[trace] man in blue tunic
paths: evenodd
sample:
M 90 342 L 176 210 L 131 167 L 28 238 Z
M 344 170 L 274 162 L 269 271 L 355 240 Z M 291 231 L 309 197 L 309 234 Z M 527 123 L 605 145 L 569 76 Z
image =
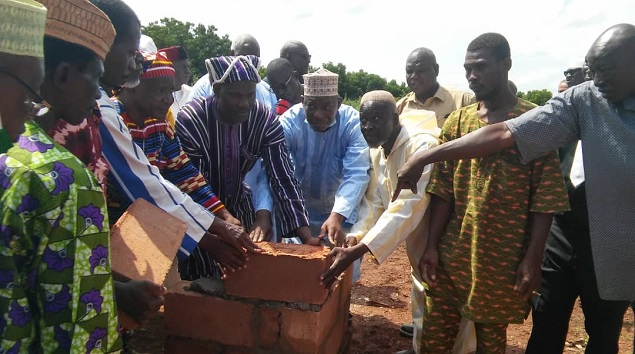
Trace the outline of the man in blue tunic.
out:
M 346 232 L 356 220 L 358 207 L 368 185 L 370 162 L 369 148 L 360 130 L 359 112 L 350 106 L 343 105 L 338 93 L 338 75 L 324 69 L 320 69 L 313 73 L 304 75 L 304 94 L 302 103 L 294 106 L 280 116 L 279 120 L 284 130 L 285 140 L 295 166 L 295 177 L 299 181 L 305 198 L 312 235 L 320 235 L 335 245 L 342 245 Z M 302 240 L 305 244 L 309 240 Z

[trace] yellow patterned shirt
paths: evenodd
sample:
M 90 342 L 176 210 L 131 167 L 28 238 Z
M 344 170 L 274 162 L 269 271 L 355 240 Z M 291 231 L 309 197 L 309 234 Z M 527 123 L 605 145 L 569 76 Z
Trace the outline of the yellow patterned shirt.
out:
M 568 198 L 561 172 L 559 159 L 555 151 L 536 159 L 525 165 L 521 163 L 518 150 L 514 147 L 483 158 L 449 161 L 437 164 L 428 187 L 428 192 L 454 203 L 454 208 L 439 245 L 440 263 L 450 277 L 459 302 L 462 315 L 476 322 L 493 323 L 522 323 L 529 308 L 528 302 L 513 292 L 517 268 L 527 249 L 530 233 L 528 219 L 529 213 L 551 213 L 568 210 Z M 441 134 L 442 143 L 453 140 L 487 125 L 477 114 L 478 102 L 453 112 L 446 121 Z M 520 100 L 508 115 L 508 119 L 515 117 L 535 107 L 532 103 Z

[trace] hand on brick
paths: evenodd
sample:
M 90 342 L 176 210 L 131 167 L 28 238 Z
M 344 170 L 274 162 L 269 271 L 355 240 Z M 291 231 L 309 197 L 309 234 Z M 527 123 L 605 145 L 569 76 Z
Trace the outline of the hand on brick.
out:
M 225 242 L 216 235 L 207 234 L 199 243 L 199 247 L 210 255 L 221 267 L 224 274 L 224 278 L 228 274 L 244 268 L 247 266 L 247 255 L 243 249 L 239 250 Z
M 250 239 L 254 242 L 270 241 L 273 234 L 272 229 L 271 217 L 271 213 L 267 210 L 259 210 L 256 214 L 256 219 L 249 234 Z
M 210 233 L 218 236 L 223 241 L 229 244 L 237 250 L 250 252 L 259 253 L 260 249 L 252 242 L 241 226 L 239 226 L 225 222 L 219 218 L 215 218 L 214 221 L 208 230 L 208 234 Z M 206 238 L 206 234 L 201 241 Z
M 241 221 L 233 216 L 226 208 L 222 208 L 222 209 L 216 212 L 215 215 L 220 217 L 222 219 L 228 223 L 239 226 L 243 226 L 242 225 Z
M 345 218 L 345 217 L 337 213 L 332 212 L 324 223 L 321 228 L 321 236 L 328 236 L 328 240 L 334 245 L 338 247 L 343 246 L 345 238 L 345 234 L 342 230 L 342 224 Z
M 118 309 L 126 314 L 139 323 L 144 324 L 148 322 L 150 318 L 156 314 L 164 303 L 164 295 L 168 292 L 165 287 L 147 280 L 134 280 L 125 282 L 114 281 L 115 294 Z
M 361 243 L 349 248 L 336 247 L 331 250 L 328 256 L 333 258 L 333 262 L 327 271 L 324 272 L 320 277 L 320 283 L 326 287 L 330 287 L 340 274 L 347 270 L 353 262 L 363 256 L 369 249 L 365 244 Z

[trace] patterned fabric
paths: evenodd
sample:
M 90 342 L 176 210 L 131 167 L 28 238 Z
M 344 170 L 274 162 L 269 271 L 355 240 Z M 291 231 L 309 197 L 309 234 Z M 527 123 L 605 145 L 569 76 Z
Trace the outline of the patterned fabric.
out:
M 43 43 L 47 10 L 42 4 L 32 0 L 0 0 L 0 34 L 0 52 L 16 55 L 20 55 L 44 58 Z
M 204 98 L 209 97 L 214 95 L 209 78 L 209 74 L 205 74 L 194 84 L 185 100 L 186 103 L 200 97 Z M 277 102 L 277 96 L 270 90 L 270 86 L 264 81 L 261 81 L 256 84 L 256 100 L 271 110 L 274 110 Z
M 46 24 L 45 35 L 89 49 L 104 60 L 115 38 L 115 30 L 108 16 L 92 3 L 84 0 L 39 0 L 48 10 Z
M 231 83 L 241 81 L 251 81 L 255 83 L 260 82 L 260 77 L 257 68 L 261 60 L 257 56 L 251 55 L 247 55 L 245 56 L 225 56 L 215 57 L 205 60 L 206 66 L 213 83 Z
M 427 191 L 455 204 L 454 209 L 439 244 L 440 262 L 447 272 L 460 302 L 457 304 L 462 315 L 476 322 L 485 323 L 522 323 L 529 309 L 529 303 L 513 292 L 518 264 L 523 258 L 529 242 L 530 234 L 528 220 L 529 213 L 552 213 L 568 209 L 568 200 L 560 169 L 560 162 L 555 151 L 536 159 L 527 165 L 522 164 L 516 149 L 508 149 L 486 157 L 437 163 Z M 441 137 L 442 143 L 453 140 L 487 125 L 477 114 L 478 103 L 453 112 L 445 123 Z M 531 102 L 520 100 L 508 114 L 508 118 L 516 117 L 536 106 Z
M 326 132 L 318 132 L 312 129 L 306 119 L 306 114 L 302 104 L 297 104 L 278 118 L 283 127 L 286 143 L 294 164 L 296 178 L 302 187 L 312 230 L 318 232 L 332 211 L 345 217 L 347 223 L 352 224 L 357 221 L 358 207 L 367 188 L 370 178 L 368 172 L 370 168 L 370 150 L 361 132 L 358 110 L 346 105 L 341 105 L 333 125 Z
M 438 127 L 442 128 L 448 115 L 454 111 L 475 102 L 474 94 L 463 91 L 450 89 L 439 86 L 435 94 L 424 102 L 420 102 L 416 97 L 413 91 L 397 101 L 397 107 L 399 115 L 414 110 L 427 110 L 436 113 Z
M 150 164 L 158 167 L 164 177 L 178 187 L 185 193 L 189 194 L 193 200 L 215 213 L 223 209 L 224 205 L 216 196 L 210 187 L 182 149 L 179 141 L 171 124 L 163 120 L 148 117 L 144 122 L 144 126 L 140 127 L 131 120 L 122 102 L 115 97 L 112 99 L 118 112 L 126 124 L 135 143 L 142 148 Z
M 339 75 L 321 67 L 317 71 L 303 75 L 304 85 L 304 96 L 316 96 L 321 97 L 338 96 L 338 83 Z
M 143 73 L 139 79 L 147 79 L 163 77 L 175 77 L 175 71 L 172 63 L 163 53 L 142 52 L 143 57 L 143 61 L 142 65 L 143 69 Z
M 102 154 L 102 144 L 98 126 L 101 121 L 101 114 L 98 108 L 93 111 L 93 115 L 84 120 L 78 125 L 72 125 L 62 119 L 58 119 L 53 127 L 50 128 L 46 133 L 50 136 L 59 144 L 63 146 L 84 163 L 89 170 L 93 173 L 99 182 L 105 193 L 106 191 L 106 178 L 110 169 Z
M 606 100 L 591 81 L 573 87 L 551 99 L 545 105 L 506 123 L 514 138 L 524 161 L 528 161 L 549 151 L 582 140 L 586 192 L 592 252 L 600 296 L 603 300 L 635 300 L 635 278 L 632 273 L 635 268 L 635 238 L 633 234 L 635 223 L 632 212 L 635 208 L 635 188 L 629 183 L 635 175 L 635 97 L 630 97 L 619 103 L 611 103 Z
M 117 113 L 113 103 L 102 89 L 102 96 L 98 101 L 102 114 L 102 118 L 99 130 L 103 143 L 102 154 L 110 166 L 110 171 L 108 178 L 109 193 L 114 192 L 120 193 L 123 204 L 118 208 L 112 208 L 109 204 L 109 216 L 114 220 L 131 204 L 138 198 L 142 198 L 183 221 L 187 223 L 188 227 L 177 256 L 182 260 L 188 257 L 213 223 L 215 216 L 205 208 L 191 199 L 190 195 L 185 194 L 176 186 L 164 179 L 157 167 L 150 164 L 141 148 L 135 144 L 124 122 Z
M 117 312 L 114 299 L 109 247 L 109 226 L 104 197 L 97 181 L 76 157 L 52 140 L 33 122 L 26 122 L 26 130 L 15 147 L 0 157 L 1 239 L 0 252 L 0 327 L 2 352 L 111 352 L 121 348 L 117 327 Z
M 255 219 L 255 214 L 252 202 L 252 192 L 243 182 L 246 173 L 251 170 L 257 160 L 262 157 L 266 173 L 280 214 L 282 233 L 288 234 L 300 227 L 308 225 L 308 218 L 301 189 L 293 174 L 290 158 L 286 150 L 283 130 L 275 116 L 266 108 L 259 103 L 254 106 L 247 121 L 240 124 L 226 124 L 219 120 L 218 102 L 215 97 L 195 99 L 185 106 L 177 116 L 177 135 L 181 141 L 184 150 L 232 214 L 242 222 L 246 229 L 250 229 Z M 192 269 L 192 272 L 205 273 L 203 269 Z
M 437 286 L 433 289 L 426 289 L 426 295 L 424 303 L 423 328 L 423 334 L 421 340 L 421 353 L 438 354 L 451 353 L 455 345 L 456 338 L 462 325 L 460 312 L 456 308 L 461 302 L 451 281 L 443 267 L 438 267 L 437 272 Z M 476 353 L 506 354 L 506 337 L 507 323 L 474 323 L 477 340 L 477 346 Z

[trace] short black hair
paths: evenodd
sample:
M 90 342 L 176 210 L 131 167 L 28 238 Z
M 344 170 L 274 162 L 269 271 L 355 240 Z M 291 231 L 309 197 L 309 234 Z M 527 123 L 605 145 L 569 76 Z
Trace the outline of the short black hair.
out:
M 510 48 L 509 44 L 505 37 L 498 33 L 489 32 L 480 35 L 470 42 L 468 46 L 467 51 L 473 52 L 478 50 L 485 49 L 491 50 L 497 60 L 500 61 L 511 57 Z
M 109 18 L 116 32 L 116 36 L 113 43 L 117 43 L 130 34 L 135 25 L 141 27 L 141 23 L 135 12 L 124 2 L 121 0 L 91 0 L 91 2 L 106 14 Z
M 52 72 L 63 62 L 65 62 L 76 66 L 80 71 L 84 71 L 86 64 L 98 56 L 97 54 L 85 47 L 65 41 L 61 40 L 57 38 L 45 35 L 44 40 L 44 53 L 45 71 L 47 74 Z

